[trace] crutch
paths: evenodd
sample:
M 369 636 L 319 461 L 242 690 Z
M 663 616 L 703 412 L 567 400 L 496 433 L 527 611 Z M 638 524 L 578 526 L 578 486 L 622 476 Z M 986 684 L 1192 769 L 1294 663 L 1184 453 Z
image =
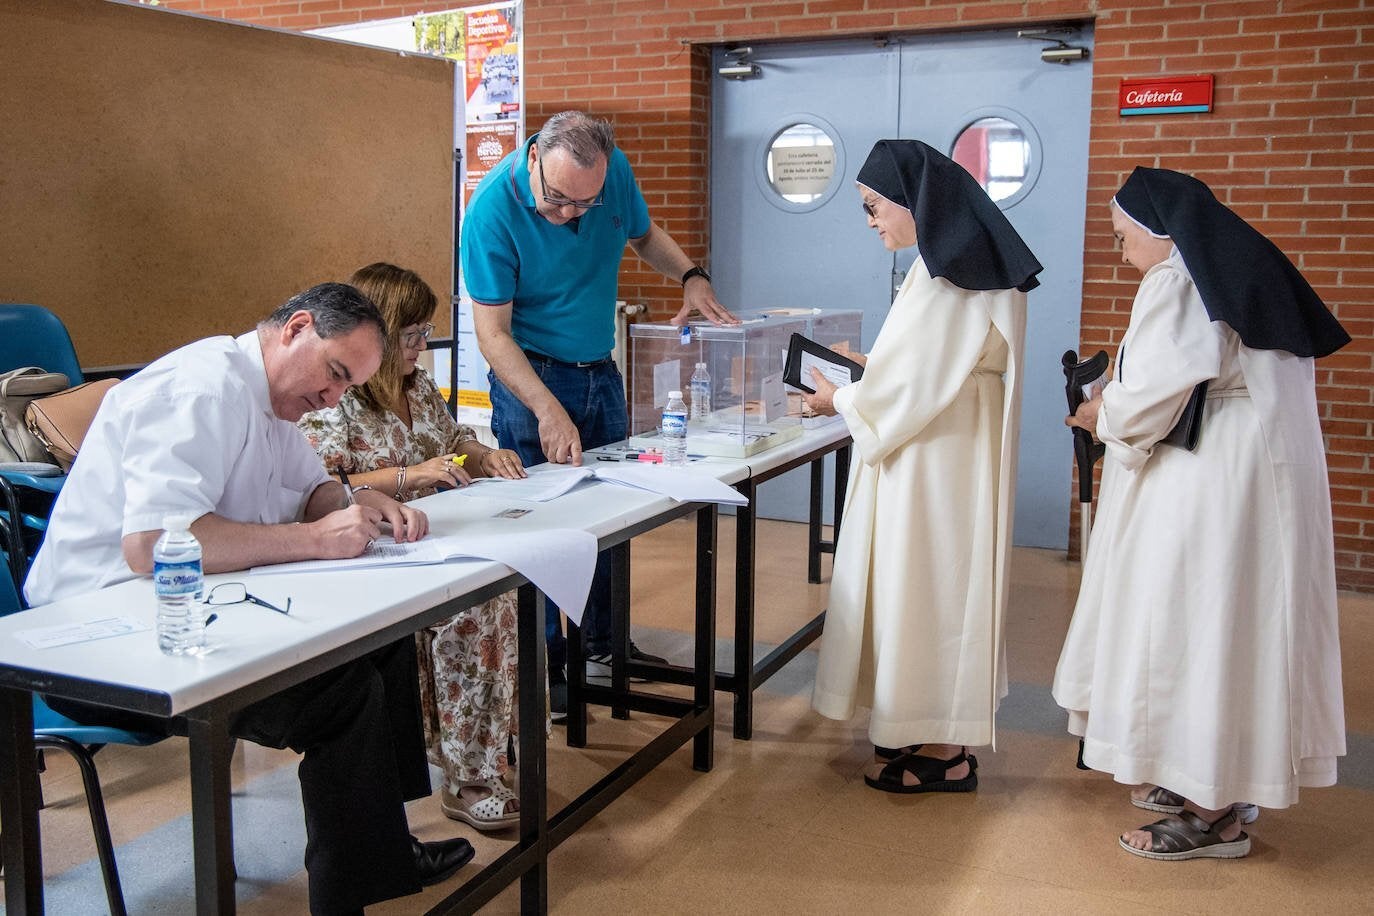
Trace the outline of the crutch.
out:
M 1075 460 L 1079 475 L 1079 493 L 1081 546 L 1080 557 L 1086 556 L 1091 528 L 1091 511 L 1094 465 L 1105 453 L 1105 445 L 1095 442 L 1090 431 L 1072 427 Z M 1066 392 L 1069 414 L 1073 415 L 1085 399 L 1087 388 L 1104 375 L 1110 362 L 1106 351 L 1100 351 L 1093 357 L 1079 362 L 1077 351 L 1069 350 L 1063 354 L 1061 361 L 1066 380 Z
M 1105 445 L 1095 442 L 1090 431 L 1076 427 L 1072 428 L 1075 459 L 1079 476 L 1080 538 L 1080 557 L 1086 557 L 1090 537 L 1094 465 L 1105 453 Z M 1063 355 L 1061 361 L 1066 380 L 1066 392 L 1069 414 L 1073 415 L 1087 396 L 1088 387 L 1104 376 L 1109 363 L 1108 354 L 1103 350 L 1087 360 L 1079 361 L 1076 351 L 1068 350 Z M 1076 765 L 1081 770 L 1090 769 L 1083 761 L 1084 741 L 1080 739 Z

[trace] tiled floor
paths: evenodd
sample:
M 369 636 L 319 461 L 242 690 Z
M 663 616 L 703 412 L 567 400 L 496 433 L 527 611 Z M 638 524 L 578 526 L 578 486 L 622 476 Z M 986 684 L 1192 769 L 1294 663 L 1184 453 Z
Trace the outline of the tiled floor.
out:
M 1049 683 L 1073 602 L 1079 568 L 1054 551 L 1017 550 L 1008 634 L 1012 688 L 999 717 L 999 747 L 980 750 L 980 790 L 965 796 L 894 796 L 866 789 L 859 775 L 869 756 L 864 722 L 836 723 L 811 713 L 808 700 L 815 655 L 805 652 L 758 692 L 754 741 L 733 740 L 729 697 L 719 693 L 715 770 L 705 775 L 691 770 L 689 750 L 681 751 L 556 851 L 550 865 L 551 910 L 560 913 L 822 913 L 887 911 L 945 913 L 1374 912 L 1374 684 L 1365 667 L 1374 656 L 1374 596 L 1341 595 L 1349 749 L 1337 788 L 1305 791 L 1300 806 L 1264 813 L 1251 829 L 1255 847 L 1248 860 L 1156 863 L 1128 856 L 1115 847 L 1118 831 L 1153 819 L 1128 805 L 1126 788 L 1073 767 L 1076 746 L 1049 694 Z M 187 913 L 193 910 L 185 743 L 174 739 L 150 749 L 109 748 L 98 756 L 131 913 Z M 304 839 L 292 755 L 241 745 L 235 759 L 235 834 L 240 912 L 253 915 L 305 913 Z M 103 895 L 76 775 L 69 764 L 55 758 L 43 780 L 50 807 L 42 815 L 49 913 L 103 913 Z M 642 646 L 687 658 L 692 583 L 680 573 L 694 531 L 686 522 L 634 541 L 635 633 Z M 766 522 L 759 534 L 759 654 L 824 607 L 826 586 L 805 584 L 803 526 Z M 552 810 L 609 770 L 662 725 L 650 716 L 619 723 L 598 711 L 586 750 L 569 751 L 555 728 L 550 757 Z M 434 797 L 411 805 L 411 827 L 424 838 L 472 834 L 480 865 L 506 848 L 442 817 Z M 440 888 L 373 908 L 379 915 L 422 912 L 478 868 L 473 864 Z M 721 566 L 720 658 L 729 666 L 733 577 Z M 520 902 L 514 889 L 498 898 L 487 911 L 514 914 Z M 731 523 L 722 520 L 721 556 L 732 557 Z

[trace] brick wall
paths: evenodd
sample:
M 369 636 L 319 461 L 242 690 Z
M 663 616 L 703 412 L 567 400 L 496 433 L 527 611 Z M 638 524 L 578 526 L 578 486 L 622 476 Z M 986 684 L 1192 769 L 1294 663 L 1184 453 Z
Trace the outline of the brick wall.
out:
M 531 126 L 557 110 L 578 106 L 611 117 L 644 185 L 651 212 L 695 259 L 707 255 L 708 46 L 715 43 L 1012 26 L 1080 19 L 1096 22 L 1082 348 L 1113 350 L 1124 328 L 1138 277 L 1114 252 L 1105 203 L 1135 165 L 1163 166 L 1194 173 L 1291 256 L 1355 338 L 1354 344 L 1318 364 L 1319 395 L 1331 475 L 1339 582 L 1345 587 L 1374 591 L 1374 469 L 1370 458 L 1374 419 L 1374 19 L 1371 0 L 1239 0 L 1193 3 L 1159 0 L 1057 0 L 953 3 L 940 0 L 752 0 L 748 4 L 701 0 L 528 0 L 526 16 L 526 86 Z M 454 4 L 388 2 L 384 0 L 162 0 L 164 6 L 285 28 L 301 29 L 453 8 Z M 1119 78 L 1212 72 L 1216 78 L 1215 107 L 1211 114 L 1121 119 L 1115 111 Z M 621 279 L 625 296 L 653 303 L 659 316 L 675 310 L 681 292 L 630 258 Z

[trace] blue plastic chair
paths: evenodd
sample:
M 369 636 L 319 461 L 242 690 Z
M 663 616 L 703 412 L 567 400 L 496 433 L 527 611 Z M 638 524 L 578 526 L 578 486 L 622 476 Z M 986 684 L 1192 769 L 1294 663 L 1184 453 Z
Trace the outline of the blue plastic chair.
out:
M 82 725 L 54 711 L 36 693 L 33 697 L 34 740 L 37 750 L 59 750 L 72 756 L 80 770 L 111 916 L 127 916 L 104 801 L 93 755 L 106 744 L 149 745 L 164 739 L 164 735 L 129 731 L 110 727 Z M 24 608 L 20 595 L 21 573 L 0 576 L 0 617 Z M 7 572 L 15 569 L 15 556 L 23 557 L 23 545 L 13 524 L 0 520 L 0 534 L 3 538 Z M 15 496 L 11 484 L 0 477 L 0 504 L 13 512 Z
M 42 306 L 27 304 L 0 303 L 0 373 L 27 366 L 37 366 L 47 371 L 64 373 L 72 387 L 82 383 L 84 378 L 70 335 L 61 320 L 53 313 Z M 47 510 L 66 478 L 65 474 L 42 476 L 0 469 L 0 475 L 20 487 L 38 494 L 35 499 L 21 501 L 22 523 L 32 534 L 24 539 L 30 556 L 35 552 L 47 525 Z M 41 504 L 41 508 L 24 504 L 29 502 Z
M 53 313 L 42 306 L 26 304 L 0 303 L 0 371 L 27 366 L 38 366 L 50 372 L 60 372 L 66 375 L 70 385 L 81 384 L 84 379 L 69 333 L 60 319 Z

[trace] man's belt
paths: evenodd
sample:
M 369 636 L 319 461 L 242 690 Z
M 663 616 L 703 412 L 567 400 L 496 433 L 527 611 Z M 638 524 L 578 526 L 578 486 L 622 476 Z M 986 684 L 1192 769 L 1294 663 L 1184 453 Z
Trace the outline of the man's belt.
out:
M 534 351 L 521 350 L 532 363 L 541 363 L 554 366 L 568 368 L 589 368 L 601 366 L 612 362 L 612 356 L 608 354 L 601 358 L 590 361 L 570 362 L 556 359 Z

